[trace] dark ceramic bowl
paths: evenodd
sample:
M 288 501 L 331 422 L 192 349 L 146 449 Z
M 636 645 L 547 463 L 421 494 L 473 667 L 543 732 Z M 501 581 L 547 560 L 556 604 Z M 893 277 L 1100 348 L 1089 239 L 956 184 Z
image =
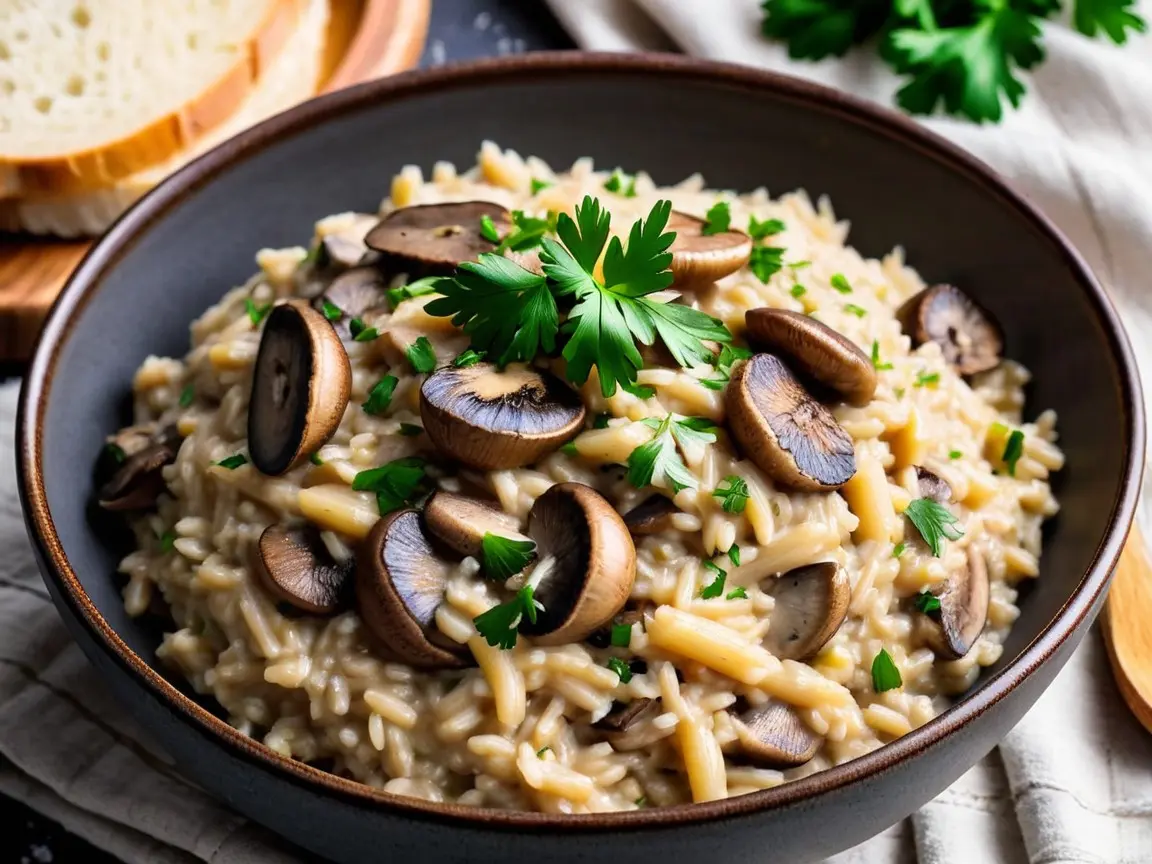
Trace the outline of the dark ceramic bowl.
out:
M 1080 257 L 1050 223 L 974 159 L 899 117 L 816 86 L 756 71 L 681 59 L 563 54 L 533 56 L 398 76 L 317 99 L 242 134 L 167 180 L 113 228 L 77 270 L 50 317 L 22 394 L 19 441 L 22 499 L 48 588 L 76 639 L 138 721 L 171 753 L 188 776 L 239 810 L 309 849 L 340 861 L 693 861 L 722 856 L 726 862 L 811 861 L 854 845 L 897 821 L 940 792 L 1000 741 L 1052 680 L 1095 617 L 1133 516 L 1144 449 L 1143 413 L 1134 362 L 1115 312 Z M 126 615 L 112 575 L 117 560 L 85 520 L 86 478 L 103 435 L 115 427 L 135 369 L 147 354 L 184 354 L 191 320 L 251 272 L 256 248 L 305 242 L 316 217 L 353 208 L 373 210 L 400 165 L 448 159 L 467 166 L 485 137 L 562 167 L 587 154 L 603 166 L 646 167 L 659 181 L 674 182 L 699 169 L 716 188 L 793 190 L 830 195 L 838 215 L 853 222 L 851 242 L 864 253 L 878 256 L 900 243 L 926 279 L 960 284 L 993 312 L 1005 328 L 1009 353 L 1034 371 L 1030 405 L 1056 408 L 1068 466 L 1056 481 L 1063 510 L 1048 530 L 1043 575 L 1028 594 L 1003 656 L 966 697 L 932 722 L 866 757 L 782 787 L 716 803 L 582 817 L 480 810 L 393 797 L 291 761 L 244 737 L 185 694 L 155 658 L 156 634 Z

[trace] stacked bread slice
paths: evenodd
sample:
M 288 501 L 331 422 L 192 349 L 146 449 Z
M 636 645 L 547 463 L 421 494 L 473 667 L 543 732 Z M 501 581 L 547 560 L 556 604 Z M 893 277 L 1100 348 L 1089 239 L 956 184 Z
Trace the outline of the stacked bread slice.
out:
M 245 128 L 316 94 L 321 79 L 330 0 L 0 0 L 0 230 L 72 236 L 99 233 L 142 194 L 190 159 Z

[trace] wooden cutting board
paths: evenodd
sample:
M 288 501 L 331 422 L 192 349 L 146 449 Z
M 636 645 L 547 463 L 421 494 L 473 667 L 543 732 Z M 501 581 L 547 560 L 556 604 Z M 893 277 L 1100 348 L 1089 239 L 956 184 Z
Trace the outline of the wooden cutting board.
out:
M 325 92 L 411 68 L 419 62 L 427 33 L 431 0 L 331 0 L 331 12 L 322 91 Z M 38 334 L 49 309 L 66 280 L 90 246 L 90 241 L 63 241 L 0 233 L 0 364 L 17 364 L 29 359 Z

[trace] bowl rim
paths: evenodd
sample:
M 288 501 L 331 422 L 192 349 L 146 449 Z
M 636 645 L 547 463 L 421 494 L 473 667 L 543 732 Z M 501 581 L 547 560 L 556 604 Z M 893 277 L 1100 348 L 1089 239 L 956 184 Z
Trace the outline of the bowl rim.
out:
M 986 712 L 1056 653 L 1092 611 L 1110 579 L 1133 520 L 1144 462 L 1145 422 L 1136 363 L 1116 310 L 1084 260 L 1053 223 L 983 162 L 901 114 L 809 81 L 749 67 L 666 54 L 542 52 L 411 71 L 321 96 L 254 126 L 189 163 L 146 195 L 97 242 L 72 275 L 50 311 L 21 391 L 17 428 L 18 483 L 27 525 L 47 578 L 98 647 L 184 723 L 247 764 L 312 792 L 323 791 L 353 806 L 379 808 L 387 814 L 470 828 L 581 834 L 620 830 L 659 829 L 757 814 L 767 810 L 808 804 L 860 780 L 897 768 Z M 1046 237 L 1077 278 L 1110 345 L 1119 376 L 1126 431 L 1123 478 L 1105 532 L 1083 577 L 1068 600 L 1015 660 L 924 726 L 860 758 L 774 788 L 718 801 L 613 813 L 569 815 L 470 807 L 396 796 L 286 758 L 241 733 L 183 694 L 129 648 L 94 606 L 71 568 L 54 526 L 43 483 L 41 434 L 55 367 L 76 317 L 143 230 L 228 167 L 258 156 L 265 146 L 327 120 L 367 109 L 373 104 L 525 77 L 554 78 L 621 75 L 687 80 L 753 91 L 771 91 L 776 98 L 835 116 L 913 149 L 962 175 L 1014 210 Z

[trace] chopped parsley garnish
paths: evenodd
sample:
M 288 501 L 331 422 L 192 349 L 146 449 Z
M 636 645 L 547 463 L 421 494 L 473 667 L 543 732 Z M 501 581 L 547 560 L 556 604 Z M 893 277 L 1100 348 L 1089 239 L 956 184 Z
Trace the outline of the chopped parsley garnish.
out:
M 881 649 L 872 662 L 871 671 L 874 691 L 880 693 L 901 687 L 903 682 L 900 672 L 891 656 L 886 649 Z
M 546 753 L 548 753 L 552 749 L 549 745 L 545 745 L 536 751 L 536 756 L 542 759 Z
M 163 553 L 170 553 L 174 548 L 174 544 L 177 538 L 177 533 L 173 530 L 168 530 L 159 536 L 160 550 Z
M 727 553 L 730 561 L 732 562 L 733 566 L 739 567 L 741 563 L 741 558 L 740 547 L 734 543 L 729 549 Z
M 187 384 L 181 391 L 178 400 L 179 407 L 186 408 L 190 406 L 194 400 L 195 396 L 194 386 L 191 384 Z
M 831 286 L 840 293 L 845 294 L 852 293 L 852 287 L 844 275 L 840 273 L 836 273 L 831 277 L 830 282 Z
M 629 647 L 631 638 L 632 628 L 631 624 L 613 624 L 611 630 L 610 644 L 615 647 Z
M 340 320 L 344 314 L 340 308 L 327 299 L 323 299 L 321 311 L 324 316 L 328 321 L 333 322 Z
M 607 668 L 616 673 L 619 679 L 620 683 L 625 684 L 631 680 L 633 673 L 628 663 L 622 659 L 617 657 L 610 657 L 606 663 Z
M 406 356 L 414 371 L 421 374 L 431 373 L 436 367 L 437 358 L 434 350 L 428 338 L 422 335 L 411 345 L 405 351 Z
M 727 594 L 725 599 L 730 600 L 743 599 L 747 599 L 747 593 L 745 587 L 741 586 L 738 586 L 733 589 Z
M 719 201 L 706 212 L 705 224 L 701 230 L 702 235 L 708 236 L 726 232 L 730 230 L 731 220 L 730 205 L 723 201 Z
M 843 310 L 848 313 L 853 315 L 859 318 L 863 318 L 867 314 L 867 310 L 855 304 L 849 303 L 844 305 Z
M 793 262 L 787 265 L 790 269 L 794 271 L 802 269 L 809 267 L 813 263 L 809 260 L 801 260 L 803 261 Z
M 489 578 L 501 581 L 523 571 L 534 557 L 536 545 L 532 540 L 518 540 L 487 532 L 482 539 L 480 560 L 485 575 Z
M 893 550 L 893 558 L 899 558 L 906 550 L 907 546 L 906 542 L 902 541 L 896 545 Z
M 941 609 L 941 602 L 939 598 L 926 589 L 915 596 L 913 604 L 919 611 L 927 615 L 938 613 Z
M 780 271 L 783 266 L 783 256 L 786 250 L 780 247 L 757 246 L 752 251 L 748 265 L 752 271 L 762 283 L 767 283 L 772 275 Z
M 798 298 L 805 294 L 807 290 L 802 284 L 795 283 L 790 290 L 791 297 Z
M 605 413 L 598 413 L 593 420 L 593 429 L 601 429 L 608 428 L 609 422 L 612 418 L 612 415 Z
M 324 460 L 320 456 L 318 452 L 314 452 L 308 455 L 309 460 L 313 465 L 320 466 L 324 465 Z
M 367 327 L 361 318 L 355 317 L 350 320 L 349 325 L 349 330 L 355 342 L 367 342 L 378 338 L 379 334 L 378 330 L 373 327 Z
M 249 297 L 245 299 L 245 310 L 253 326 L 259 326 L 266 316 L 269 314 L 273 307 L 273 302 L 258 305 Z
M 604 190 L 614 193 L 619 194 L 625 197 L 636 197 L 635 182 L 635 176 L 627 174 L 621 168 L 616 168 L 612 173 L 604 185 Z
M 358 472 L 353 480 L 352 487 L 353 491 L 366 491 L 375 493 L 380 514 L 382 516 L 411 505 L 424 494 L 426 483 L 425 460 L 418 457 L 405 457 L 388 463 L 379 467 Z
M 501 240 L 501 236 L 490 215 L 485 214 L 480 217 L 480 233 L 483 238 L 497 245 Z
M 234 470 L 248 463 L 248 458 L 242 454 L 235 454 L 222 459 L 214 464 L 229 470 Z
M 554 185 L 554 182 L 533 178 L 530 180 L 530 190 L 532 195 L 536 195 L 541 191 Z
M 574 440 L 570 440 L 561 446 L 560 451 L 566 455 L 573 456 L 579 456 L 579 451 Z
M 675 494 L 683 489 L 696 487 L 696 479 L 688 470 L 677 449 L 677 443 L 682 449 L 692 443 L 706 444 L 715 442 L 715 424 L 703 418 L 678 418 L 671 413 L 662 420 L 650 418 L 641 421 L 656 431 L 652 440 L 634 449 L 627 461 L 629 482 L 638 489 L 653 483 L 653 479 L 663 479 Z
M 722 390 L 730 380 L 732 367 L 737 361 L 750 358 L 753 354 L 749 349 L 738 346 L 724 345 L 716 357 L 714 365 L 718 373 L 716 377 L 701 380 L 701 383 L 706 387 L 713 390 Z
M 931 550 L 934 557 L 940 557 L 942 550 L 942 538 L 957 540 L 964 535 L 964 530 L 959 525 L 959 519 L 944 506 L 929 498 L 918 498 L 909 503 L 904 512 Z
M 636 799 L 634 803 L 638 807 L 642 807 L 646 806 L 647 800 L 646 796 L 641 796 L 640 798 Z
M 879 371 L 894 369 L 892 362 L 882 362 L 880 355 L 880 348 L 877 340 L 873 340 L 871 351 L 871 361 L 874 368 Z
M 398 431 L 401 436 L 408 437 L 414 437 L 422 434 L 424 430 L 423 427 L 417 424 L 403 422 L 400 423 Z
M 747 232 L 755 241 L 759 241 L 785 230 L 785 223 L 778 219 L 768 219 L 760 222 L 753 214 L 750 218 Z
M 962 458 L 963 454 L 960 450 L 950 450 L 948 456 L 950 460 L 954 460 Z
M 893 391 L 895 396 L 897 400 L 903 399 L 905 392 L 905 388 L 901 387 L 896 387 Z
M 557 214 L 550 212 L 548 218 L 538 218 L 529 216 L 520 210 L 516 210 L 511 213 L 514 227 L 504 238 L 496 251 L 501 253 L 505 250 L 518 251 L 523 251 L 540 245 L 543 237 L 549 232 L 554 230 Z
M 746 481 L 737 475 L 729 475 L 722 480 L 723 485 L 716 488 L 713 492 L 713 496 L 720 499 L 722 508 L 726 513 L 739 514 L 743 512 L 749 497 L 749 491 Z
M 472 619 L 477 630 L 490 646 L 509 650 L 516 645 L 519 623 L 526 617 L 531 623 L 535 623 L 538 609 L 542 610 L 543 606 L 534 599 L 532 585 L 524 585 L 511 600 L 493 607 Z
M 361 406 L 366 413 L 375 416 L 382 416 L 390 405 L 398 380 L 395 376 L 388 375 L 379 380 L 369 391 L 367 400 Z
M 452 365 L 457 368 L 465 368 L 476 364 L 482 361 L 487 353 L 483 351 L 476 351 L 469 349 L 458 355 L 452 362 Z
M 1024 435 L 1022 431 L 1017 429 L 1012 431 L 1008 437 L 1002 456 L 1002 459 L 1006 464 L 1009 476 L 1015 477 L 1017 464 L 1019 460 L 1023 455 Z
M 385 292 L 391 309 L 395 310 L 403 301 L 437 292 L 439 283 L 443 281 L 443 277 L 426 277 L 408 284 L 391 288 Z
M 917 375 L 914 385 L 916 387 L 934 387 L 940 381 L 940 374 L 936 372 L 929 373 L 921 370 Z
M 701 599 L 713 599 L 723 595 L 727 575 L 726 571 L 711 561 L 704 561 L 703 565 L 706 569 L 711 571 L 716 574 L 712 582 L 702 588 L 700 594 Z
M 123 463 L 126 459 L 127 455 L 123 448 L 116 444 L 111 442 L 106 444 L 104 448 L 113 461 L 117 464 Z

